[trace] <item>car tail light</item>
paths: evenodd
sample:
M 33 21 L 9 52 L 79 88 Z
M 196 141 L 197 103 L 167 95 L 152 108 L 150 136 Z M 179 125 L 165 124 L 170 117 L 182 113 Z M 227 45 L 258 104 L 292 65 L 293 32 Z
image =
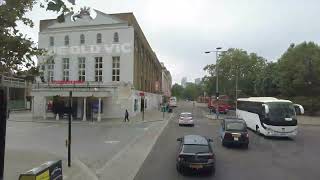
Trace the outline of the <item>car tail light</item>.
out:
M 228 139 L 232 138 L 232 134 L 227 132 L 226 132 L 224 136 L 224 138 L 228 138 L 226 139 L 230 138 Z
M 243 133 L 243 135 L 245 138 L 249 138 L 249 134 L 246 132 L 247 133 Z
M 179 155 L 178 157 L 178 161 L 183 161 L 184 159 L 183 155 Z
M 212 154 L 209 156 L 208 163 L 213 163 L 215 158 L 214 155 L 215 154 Z

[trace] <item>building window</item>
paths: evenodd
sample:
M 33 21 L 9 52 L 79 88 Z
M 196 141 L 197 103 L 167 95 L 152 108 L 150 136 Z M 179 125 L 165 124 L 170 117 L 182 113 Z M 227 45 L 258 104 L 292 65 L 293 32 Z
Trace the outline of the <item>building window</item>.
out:
M 84 34 L 81 34 L 80 37 L 80 44 L 84 44 L 85 42 L 85 38 Z
M 113 61 L 112 62 L 112 81 L 120 81 L 120 57 L 118 56 L 114 57 L 112 57 Z
M 85 57 L 80 57 L 79 59 L 78 57 L 79 71 L 79 81 L 85 81 Z
M 47 63 L 48 71 L 48 79 L 47 77 L 48 82 L 52 82 L 54 79 L 54 60 L 53 59 L 49 59 Z
M 64 43 L 66 47 L 67 46 L 69 45 L 69 36 L 66 35 L 64 39 Z
M 50 42 L 50 46 L 54 46 L 54 37 L 50 36 L 49 40 Z
M 63 81 L 69 81 L 69 58 L 63 58 Z
M 113 39 L 114 41 L 115 42 L 119 42 L 119 37 L 118 32 L 115 32 L 114 35 Z
M 98 82 L 102 82 L 102 74 L 103 66 L 102 57 L 95 57 L 95 81 Z
M 102 37 L 101 33 L 98 33 L 97 36 L 97 42 L 98 44 L 102 43 Z

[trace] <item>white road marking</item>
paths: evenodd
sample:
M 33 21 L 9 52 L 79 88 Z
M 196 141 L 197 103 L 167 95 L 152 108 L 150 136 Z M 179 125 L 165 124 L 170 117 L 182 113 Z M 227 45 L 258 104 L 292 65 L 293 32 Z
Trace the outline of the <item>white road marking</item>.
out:
M 46 128 L 57 127 L 59 126 L 57 125 L 48 125 L 50 126 L 46 126 Z
M 104 141 L 104 143 L 109 144 L 115 144 L 121 142 L 119 141 Z

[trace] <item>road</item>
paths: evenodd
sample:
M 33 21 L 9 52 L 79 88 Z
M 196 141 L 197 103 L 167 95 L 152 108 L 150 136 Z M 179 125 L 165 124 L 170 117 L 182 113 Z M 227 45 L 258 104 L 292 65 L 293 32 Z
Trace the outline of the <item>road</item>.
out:
M 153 121 L 155 122 L 137 123 L 123 123 L 113 124 L 84 122 L 86 123 L 74 123 L 72 126 L 72 160 L 77 160 L 84 164 L 93 174 L 99 173 L 99 177 L 103 178 L 103 168 L 110 164 L 110 160 L 115 163 L 119 163 L 115 157 L 120 153 L 133 146 L 137 141 L 144 141 L 145 134 L 150 134 L 154 136 L 150 141 L 157 138 L 154 129 L 160 129 L 165 123 L 161 121 Z M 8 121 L 7 126 L 6 146 L 5 179 L 18 179 L 19 174 L 39 165 L 47 161 L 59 159 L 67 160 L 67 148 L 65 144 L 67 137 L 68 125 L 65 123 L 56 123 L 22 122 Z M 149 151 L 140 150 L 141 158 L 145 152 L 146 156 Z M 157 120 L 158 115 L 152 119 Z M 134 172 L 131 179 L 135 176 Z M 142 164 L 144 159 L 140 160 Z M 148 142 L 143 143 L 148 145 Z M 143 145 L 141 148 L 145 148 Z M 114 176 L 118 176 L 116 173 Z
M 199 179 L 203 180 L 207 179 L 224 180 L 252 180 L 271 180 L 282 180 L 286 179 L 295 180 L 320 180 L 320 174 L 319 168 L 320 158 L 319 154 L 320 150 L 319 136 L 320 132 L 320 126 L 299 125 L 299 135 L 293 139 L 271 139 L 262 137 L 250 131 L 249 133 L 250 139 L 250 144 L 248 150 L 237 148 L 226 148 L 221 146 L 221 142 L 218 138 L 219 122 L 205 118 L 206 108 L 197 107 L 193 109 L 192 103 L 183 102 L 174 110 L 175 116 L 169 123 L 162 133 L 137 174 L 134 180 L 166 180 Z M 178 173 L 175 168 L 177 148 L 177 138 L 189 134 L 198 134 L 214 138 L 214 147 L 217 160 L 215 176 L 203 175 L 195 173 L 185 176 Z M 184 111 L 194 111 L 195 118 L 197 121 L 195 127 L 179 127 L 177 123 L 177 115 Z

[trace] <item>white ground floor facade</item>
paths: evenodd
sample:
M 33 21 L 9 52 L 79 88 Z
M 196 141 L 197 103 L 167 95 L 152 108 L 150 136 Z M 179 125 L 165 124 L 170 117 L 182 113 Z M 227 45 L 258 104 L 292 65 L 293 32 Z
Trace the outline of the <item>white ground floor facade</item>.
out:
M 34 118 L 41 118 L 45 119 L 54 118 L 58 120 L 65 118 L 63 114 L 57 113 L 57 109 L 63 112 L 66 112 L 69 106 L 69 94 L 72 90 L 72 115 L 73 119 L 85 121 L 101 121 L 101 119 L 116 118 L 124 118 L 125 110 L 127 109 L 130 117 L 134 116 L 143 111 L 143 107 L 145 107 L 145 111 L 160 109 L 160 105 L 162 101 L 162 95 L 143 92 L 144 97 L 141 96 L 141 91 L 134 90 L 132 87 L 119 85 L 120 86 L 110 86 L 88 87 L 74 87 L 70 86 L 48 87 L 42 86 L 33 88 L 31 95 L 32 95 L 32 112 Z M 59 105 L 52 99 L 59 97 Z

